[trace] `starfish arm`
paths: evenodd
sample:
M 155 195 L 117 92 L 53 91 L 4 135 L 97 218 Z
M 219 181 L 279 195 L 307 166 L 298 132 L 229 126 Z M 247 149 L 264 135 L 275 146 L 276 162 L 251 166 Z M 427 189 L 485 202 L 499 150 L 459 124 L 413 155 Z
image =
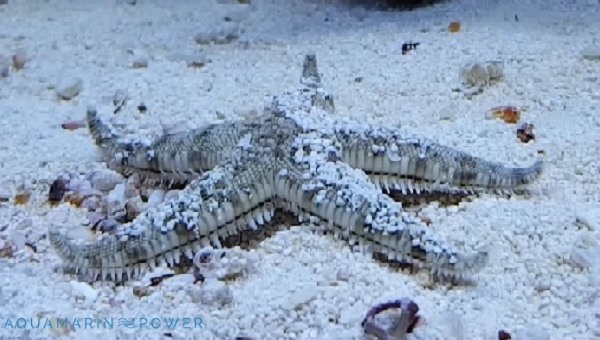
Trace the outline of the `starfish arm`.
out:
M 115 233 L 101 236 L 91 244 L 81 244 L 56 230 L 49 230 L 49 241 L 66 265 L 76 271 L 91 274 L 93 281 L 97 278 L 119 280 L 126 274 L 128 278 L 136 277 L 148 267 L 152 268 L 156 265 L 165 262 L 171 266 L 179 262 L 181 252 L 192 259 L 193 253 L 206 246 L 222 247 L 219 241 L 242 230 L 257 229 L 269 221 L 275 211 L 270 201 L 273 196 L 272 179 L 274 162 L 259 154 L 242 148 L 236 148 L 231 158 L 223 164 L 205 173 L 193 182 L 174 199 L 163 203 L 151 211 L 144 212 L 133 221 L 120 227 Z
M 126 174 L 137 173 L 145 180 L 173 182 L 186 182 L 196 177 L 200 173 L 213 167 L 225 159 L 228 150 L 235 146 L 244 133 L 245 125 L 241 122 L 237 122 L 215 125 L 209 125 L 199 129 L 179 133 L 164 135 L 153 141 L 149 140 L 127 140 L 119 137 L 110 124 L 103 122 L 98 116 L 97 111 L 93 108 L 88 108 L 86 116 L 91 136 L 101 151 L 104 159 L 113 170 Z
M 459 254 L 434 235 L 420 222 L 403 211 L 401 206 L 385 195 L 372 183 L 363 171 L 354 169 L 344 162 L 331 160 L 330 156 L 334 149 L 314 145 L 308 146 L 302 143 L 303 138 L 296 138 L 291 147 L 293 157 L 286 159 L 281 171 L 274 177 L 277 196 L 289 203 L 293 212 L 306 212 L 320 218 L 336 235 L 353 243 L 357 242 L 369 246 L 375 255 L 382 255 L 387 259 L 430 269 L 435 278 L 458 279 L 480 269 L 487 263 L 488 255 L 485 251 L 470 255 Z M 329 142 L 324 145 L 335 145 L 335 142 Z
M 310 102 L 311 106 L 316 107 L 330 114 L 335 114 L 335 107 L 333 95 L 326 90 L 322 85 L 321 76 L 318 70 L 316 54 L 308 54 L 304 56 L 303 62 L 302 73 L 300 79 L 300 83 L 302 87 L 302 91 L 305 91 L 310 94 Z
M 401 190 L 405 193 L 425 191 L 437 191 L 453 193 L 475 192 L 480 191 L 521 192 L 541 176 L 543 165 L 541 159 L 528 167 L 514 168 L 472 156 L 464 152 L 420 138 L 402 136 L 398 131 L 388 128 L 353 125 L 338 125 L 336 134 L 343 147 L 342 160 L 354 168 L 363 169 L 380 187 Z

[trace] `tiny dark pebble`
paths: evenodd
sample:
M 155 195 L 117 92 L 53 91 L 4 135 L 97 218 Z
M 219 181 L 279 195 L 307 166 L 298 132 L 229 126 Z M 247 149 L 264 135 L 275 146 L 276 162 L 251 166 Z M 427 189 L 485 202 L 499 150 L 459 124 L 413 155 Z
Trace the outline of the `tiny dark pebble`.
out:
M 419 44 L 420 46 L 420 43 L 416 42 L 408 42 L 402 44 L 402 54 L 404 55 L 409 52 L 408 51 L 416 49 Z
M 511 340 L 512 338 L 510 334 L 510 333 L 503 331 L 505 330 L 500 330 L 498 333 L 498 340 Z
M 150 281 L 150 286 L 156 286 L 166 279 L 174 276 L 174 274 L 165 274 L 158 277 L 151 278 Z
M 146 113 L 147 109 L 147 107 L 144 103 L 140 104 L 137 108 L 140 113 Z
M 56 203 L 60 202 L 63 198 L 67 190 L 67 184 L 65 180 L 61 179 L 56 179 L 51 185 L 49 191 L 48 197 L 48 201 L 52 203 Z
M 363 77 L 357 76 L 359 77 L 355 77 L 354 80 L 356 83 L 361 83 L 363 81 Z
M 172 333 L 168 332 L 167 333 L 163 333 L 163 336 L 171 338 L 173 337 Z

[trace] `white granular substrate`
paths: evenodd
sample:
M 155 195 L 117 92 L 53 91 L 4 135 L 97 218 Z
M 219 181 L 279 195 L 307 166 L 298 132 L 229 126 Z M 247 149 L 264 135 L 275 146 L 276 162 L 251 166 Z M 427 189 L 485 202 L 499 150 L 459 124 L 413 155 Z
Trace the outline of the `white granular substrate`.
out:
M 115 1 L 11 0 L 0 6 L 0 53 L 3 63 L 18 50 L 27 56 L 25 67 L 0 79 L 0 196 L 10 197 L 23 186 L 34 191 L 30 203 L 19 207 L 7 202 L 0 205 L 0 242 L 11 240 L 22 247 L 13 258 L 0 259 L 0 339 L 232 339 L 239 334 L 259 339 L 363 339 L 360 321 L 371 305 L 408 296 L 418 303 L 424 320 L 409 339 L 496 339 L 500 328 L 513 334 L 513 339 L 600 339 L 597 257 L 599 162 L 600 61 L 588 56 L 591 50 L 600 53 L 600 4 L 596 1 L 518 1 L 501 4 L 491 1 L 455 1 L 415 11 L 379 12 L 356 7 L 349 1 L 253 0 L 249 9 L 224 1 Z M 259 245 L 260 262 L 254 270 L 230 283 L 232 302 L 220 306 L 199 303 L 183 278 L 158 286 L 148 297 L 134 297 L 132 287 L 89 286 L 54 270 L 61 262 L 44 239 L 48 226 L 81 226 L 84 214 L 66 206 L 52 209 L 45 203 L 49 184 L 61 173 L 102 168 L 95 148 L 86 130 L 64 131 L 59 124 L 83 118 L 88 104 L 104 105 L 119 88 L 148 107 L 148 128 L 186 129 L 260 109 L 265 96 L 297 87 L 303 54 L 315 51 L 326 88 L 334 94 L 337 114 L 375 123 L 401 125 L 405 130 L 492 160 L 514 165 L 531 163 L 540 149 L 545 153 L 546 170 L 539 185 L 543 193 L 529 199 L 486 196 L 451 208 L 426 207 L 423 213 L 431 219 L 431 228 L 455 248 L 468 250 L 489 244 L 495 252 L 492 262 L 473 278 L 473 286 L 423 286 L 423 274 L 394 271 L 337 242 L 299 227 L 278 234 Z M 503 60 L 506 78 L 469 101 L 455 91 L 460 66 L 470 61 Z M 202 329 L 146 327 L 133 329 L 115 323 L 113 328 L 86 327 L 84 318 L 121 318 L 181 318 L 202 318 Z M 501 105 L 527 106 L 521 121 L 535 124 L 535 143 L 521 144 L 515 137 L 516 126 L 485 118 L 489 108 Z M 198 45 L 193 38 L 223 32 L 239 24 L 239 38 L 213 45 Z M 81 318 L 75 330 L 44 328 L 44 319 Z M 81 92 L 69 101 L 58 101 L 55 93 L 81 80 Z M 402 42 L 421 42 L 417 49 L 401 55 Z M 461 32 L 453 34 L 446 32 L 450 21 L 461 21 Z M 37 254 L 22 244 L 27 241 L 37 245 Z M 28 322 L 24 329 L 17 328 L 18 317 Z M 31 322 L 40 318 L 41 326 L 32 329 Z

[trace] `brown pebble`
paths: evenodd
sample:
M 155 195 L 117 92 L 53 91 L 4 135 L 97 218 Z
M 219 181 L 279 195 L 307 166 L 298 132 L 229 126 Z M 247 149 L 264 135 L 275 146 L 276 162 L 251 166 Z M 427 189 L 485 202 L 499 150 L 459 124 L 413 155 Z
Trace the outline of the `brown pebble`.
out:
M 48 201 L 52 204 L 56 204 L 60 202 L 63 198 L 67 190 L 67 184 L 65 180 L 63 179 L 56 179 L 51 185 L 49 191 L 48 197 Z
M 20 205 L 22 205 L 27 204 L 31 196 L 31 193 L 28 191 L 23 191 L 18 193 L 17 193 L 14 198 L 14 200 L 15 204 Z
M 26 63 L 27 59 L 26 54 L 24 49 L 20 48 L 12 55 L 12 66 L 16 71 L 23 69 Z
M 456 21 L 457 22 L 451 22 L 448 27 L 448 31 L 452 33 L 455 33 L 460 31 L 461 27 L 461 23 Z
M 85 198 L 81 196 L 76 193 L 72 192 L 67 192 L 69 193 L 64 194 L 64 200 L 70 204 L 75 207 L 80 207 Z
M 12 241 L 9 241 L 5 242 L 3 247 L 1 248 L 0 249 L 0 258 L 13 258 L 14 256 L 14 244 Z

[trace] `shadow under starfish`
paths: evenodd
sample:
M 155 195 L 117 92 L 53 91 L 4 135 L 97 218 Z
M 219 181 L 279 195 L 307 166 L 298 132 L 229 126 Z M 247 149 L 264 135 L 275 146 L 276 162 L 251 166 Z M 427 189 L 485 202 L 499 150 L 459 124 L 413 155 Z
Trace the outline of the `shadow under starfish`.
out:
M 248 243 L 250 239 L 265 234 L 277 211 L 284 211 L 316 226 L 337 238 L 370 250 L 378 259 L 427 269 L 434 279 L 459 281 L 484 267 L 488 260 L 488 253 L 485 249 L 470 255 L 458 253 L 435 235 L 422 222 L 405 211 L 401 205 L 382 192 L 383 188 L 402 198 L 430 198 L 482 193 L 521 193 L 542 174 L 542 161 L 525 168 L 509 168 L 421 138 L 403 135 L 393 128 L 374 126 L 335 115 L 334 99 L 322 86 L 315 55 L 307 55 L 304 60 L 300 89 L 270 97 L 262 113 L 252 118 L 207 126 L 196 130 L 163 136 L 154 141 L 122 139 L 110 126 L 101 120 L 94 108 L 88 108 L 87 117 L 90 132 L 109 167 L 123 174 L 137 174 L 149 182 L 188 184 L 177 197 L 141 214 L 134 220 L 88 244 L 82 244 L 51 228 L 48 235 L 50 242 L 67 267 L 96 279 L 120 281 L 137 277 L 147 269 L 165 263 L 172 267 L 179 263 L 183 255 L 191 259 L 196 251 L 206 246 L 219 247 Z

